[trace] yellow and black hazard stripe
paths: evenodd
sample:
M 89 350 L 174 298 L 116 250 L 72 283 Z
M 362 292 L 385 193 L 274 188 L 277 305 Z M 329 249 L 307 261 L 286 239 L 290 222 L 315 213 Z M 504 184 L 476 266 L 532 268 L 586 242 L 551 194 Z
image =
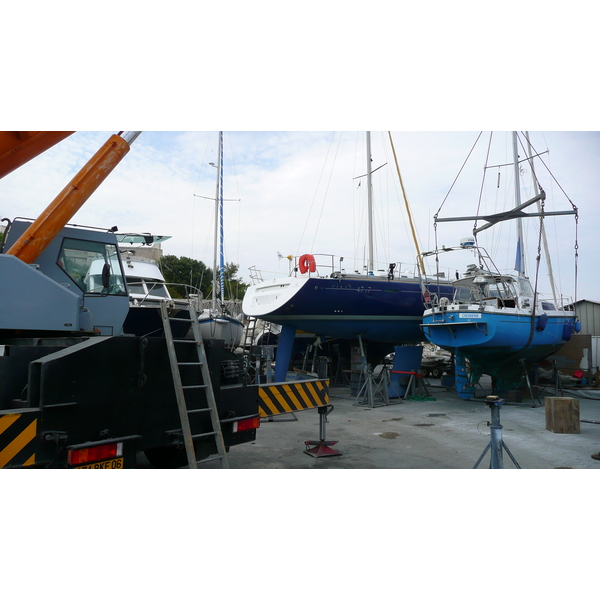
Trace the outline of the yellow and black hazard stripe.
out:
M 35 453 L 39 411 L 31 411 L 4 413 L 0 414 L 0 468 L 22 466 L 30 466 L 35 464 Z
M 259 413 L 261 417 L 289 413 L 322 406 L 329 404 L 329 380 L 309 380 L 303 381 L 259 385 Z

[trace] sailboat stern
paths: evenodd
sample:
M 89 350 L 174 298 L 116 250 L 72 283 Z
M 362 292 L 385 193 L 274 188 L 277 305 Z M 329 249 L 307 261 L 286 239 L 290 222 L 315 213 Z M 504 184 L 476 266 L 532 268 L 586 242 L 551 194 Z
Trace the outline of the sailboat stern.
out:
M 283 308 L 292 301 L 294 297 L 310 280 L 310 278 L 292 277 L 286 277 L 263 282 L 249 286 L 245 293 L 242 304 L 242 312 L 249 317 L 264 318 Z

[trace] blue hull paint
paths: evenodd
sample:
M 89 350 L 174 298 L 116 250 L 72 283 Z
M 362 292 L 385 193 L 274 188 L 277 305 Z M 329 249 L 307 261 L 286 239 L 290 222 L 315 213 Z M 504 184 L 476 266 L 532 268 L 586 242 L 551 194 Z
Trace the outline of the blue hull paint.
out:
M 490 313 L 476 313 L 465 311 L 461 314 L 479 314 L 480 318 L 461 318 L 458 313 L 444 313 L 453 315 L 453 320 L 441 320 L 439 315 L 426 315 L 423 319 L 423 323 L 428 339 L 437 345 L 451 349 L 462 349 L 466 347 L 519 349 L 528 343 L 531 332 L 531 317 L 527 315 L 502 315 Z M 550 317 L 543 331 L 539 331 L 536 327 L 540 317 L 535 318 L 531 346 L 560 345 L 565 341 L 563 337 L 564 325 L 567 323 L 574 324 L 574 319 L 562 316 Z
M 305 285 L 284 305 L 260 318 L 279 324 L 293 326 L 303 331 L 323 336 L 354 339 L 360 334 L 363 340 L 394 343 L 415 343 L 426 340 L 420 328 L 424 306 L 421 288 L 419 282 L 408 282 L 400 280 L 338 279 L 323 279 L 313 278 Z M 451 297 L 454 289 L 448 284 L 440 290 L 443 296 Z
M 482 374 L 491 375 L 496 381 L 498 389 L 505 390 L 516 386 L 521 382 L 526 370 L 530 370 L 535 364 L 559 350 L 566 340 L 563 336 L 565 324 L 574 326 L 574 318 L 562 315 L 549 317 L 543 331 L 538 330 L 539 317 L 536 317 L 532 332 L 531 317 L 527 315 L 505 315 L 465 310 L 462 314 L 471 316 L 460 316 L 460 312 L 450 312 L 425 315 L 423 319 L 423 328 L 428 341 L 450 351 L 459 352 L 469 360 L 472 370 L 471 383 L 476 383 Z

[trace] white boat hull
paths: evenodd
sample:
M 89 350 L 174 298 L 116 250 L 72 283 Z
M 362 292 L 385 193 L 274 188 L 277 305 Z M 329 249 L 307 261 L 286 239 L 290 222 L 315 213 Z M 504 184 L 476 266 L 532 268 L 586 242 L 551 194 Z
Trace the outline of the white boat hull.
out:
M 219 315 L 215 316 L 208 311 L 204 311 L 199 316 L 198 321 L 201 334 L 204 340 L 211 339 L 222 339 L 226 348 L 236 348 L 240 346 L 242 339 L 244 327 L 242 322 L 232 317 L 225 315 Z

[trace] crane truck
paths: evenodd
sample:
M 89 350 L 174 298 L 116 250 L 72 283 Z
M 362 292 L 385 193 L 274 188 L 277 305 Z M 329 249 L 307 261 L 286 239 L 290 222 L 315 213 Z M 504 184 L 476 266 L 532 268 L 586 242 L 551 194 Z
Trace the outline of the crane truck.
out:
M 134 468 L 142 451 L 153 466 L 166 468 L 182 466 L 190 461 L 184 445 L 185 430 L 176 398 L 176 382 L 165 337 L 124 334 L 123 325 L 129 310 L 129 295 L 114 228 L 101 229 L 69 225 L 70 219 L 126 154 L 137 135 L 129 133 L 112 136 L 37 219 L 7 219 L 0 252 L 0 468 Z M 203 341 L 224 449 L 254 440 L 260 423 L 258 385 L 246 385 L 241 360 L 224 348 L 221 340 Z M 0 178 L 66 137 L 70 132 L 3 132 L 0 136 Z M 193 443 L 197 460 L 218 454 L 218 440 L 205 433 L 215 429 L 207 412 L 207 382 L 198 375 L 191 386 L 199 388 L 189 415 L 189 426 L 196 433 Z M 194 362 L 194 343 L 179 349 L 180 365 Z M 92 261 L 104 260 L 104 269 L 93 278 L 88 271 Z

